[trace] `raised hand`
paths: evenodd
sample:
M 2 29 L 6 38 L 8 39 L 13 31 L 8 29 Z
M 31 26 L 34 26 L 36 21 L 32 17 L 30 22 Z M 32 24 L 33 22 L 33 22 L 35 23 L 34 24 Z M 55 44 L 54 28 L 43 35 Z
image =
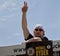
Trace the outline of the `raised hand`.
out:
M 27 12 L 28 6 L 27 7 L 27 3 L 28 2 L 24 1 L 24 6 L 22 8 L 22 12 Z

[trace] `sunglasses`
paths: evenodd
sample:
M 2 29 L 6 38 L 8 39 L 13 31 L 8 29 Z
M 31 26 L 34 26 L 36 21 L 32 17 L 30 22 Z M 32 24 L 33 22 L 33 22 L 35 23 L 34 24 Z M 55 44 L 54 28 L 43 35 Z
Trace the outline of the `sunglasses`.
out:
M 43 29 L 35 29 L 35 31 L 43 31 Z

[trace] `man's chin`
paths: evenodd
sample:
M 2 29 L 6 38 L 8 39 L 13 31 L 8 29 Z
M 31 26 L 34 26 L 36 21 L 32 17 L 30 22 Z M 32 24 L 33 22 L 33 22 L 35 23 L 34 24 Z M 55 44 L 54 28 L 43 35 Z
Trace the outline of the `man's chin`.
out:
M 37 37 L 41 37 L 39 36 L 34 36 Z

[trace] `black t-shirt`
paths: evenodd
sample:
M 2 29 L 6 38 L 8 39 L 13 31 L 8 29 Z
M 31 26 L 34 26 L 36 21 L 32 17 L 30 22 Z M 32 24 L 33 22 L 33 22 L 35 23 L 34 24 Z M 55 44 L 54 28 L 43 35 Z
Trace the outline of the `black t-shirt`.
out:
M 33 36 L 33 35 L 29 34 L 28 38 L 24 40 L 28 40 L 34 37 Z M 48 39 L 47 37 L 43 37 L 42 40 L 43 41 L 45 42 L 49 40 Z

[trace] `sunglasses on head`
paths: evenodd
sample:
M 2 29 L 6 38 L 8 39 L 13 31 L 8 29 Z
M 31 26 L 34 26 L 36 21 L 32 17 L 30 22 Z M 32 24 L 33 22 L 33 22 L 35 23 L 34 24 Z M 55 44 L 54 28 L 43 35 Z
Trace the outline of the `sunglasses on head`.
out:
M 35 29 L 35 31 L 43 31 L 43 29 Z

